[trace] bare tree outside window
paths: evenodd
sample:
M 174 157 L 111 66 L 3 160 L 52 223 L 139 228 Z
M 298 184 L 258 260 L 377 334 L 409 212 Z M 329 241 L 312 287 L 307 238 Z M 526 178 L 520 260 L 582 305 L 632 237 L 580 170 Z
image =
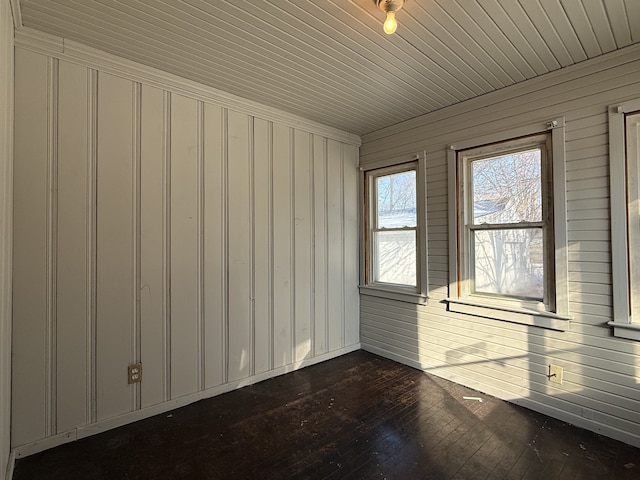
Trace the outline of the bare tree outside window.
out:
M 544 292 L 544 278 L 542 176 L 541 149 L 537 148 L 487 158 L 472 160 L 470 166 L 472 216 L 470 223 L 471 236 L 469 247 L 472 251 L 473 273 L 474 292 L 522 297 L 542 300 Z

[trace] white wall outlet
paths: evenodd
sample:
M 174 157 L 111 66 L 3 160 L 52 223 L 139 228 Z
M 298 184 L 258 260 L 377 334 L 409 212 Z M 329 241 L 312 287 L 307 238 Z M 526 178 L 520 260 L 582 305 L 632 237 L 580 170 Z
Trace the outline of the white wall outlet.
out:
M 549 381 L 560 384 L 564 383 L 563 382 L 563 367 L 562 367 L 555 365 L 549 365 L 549 373 L 548 375 Z

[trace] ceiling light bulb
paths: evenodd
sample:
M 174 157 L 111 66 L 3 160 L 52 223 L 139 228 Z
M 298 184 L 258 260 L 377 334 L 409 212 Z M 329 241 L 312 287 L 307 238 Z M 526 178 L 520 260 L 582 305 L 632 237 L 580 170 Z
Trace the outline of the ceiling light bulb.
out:
M 392 34 L 396 31 L 397 27 L 397 22 L 395 18 L 395 12 L 391 10 L 390 9 L 387 13 L 386 19 L 384 23 L 383 29 L 386 34 Z

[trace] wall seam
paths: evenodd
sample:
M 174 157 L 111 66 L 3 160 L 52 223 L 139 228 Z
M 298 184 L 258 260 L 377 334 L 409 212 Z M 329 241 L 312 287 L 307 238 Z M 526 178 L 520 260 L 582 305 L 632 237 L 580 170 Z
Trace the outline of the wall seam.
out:
M 250 197 L 249 202 L 249 206 L 250 210 L 249 215 L 250 219 L 249 222 L 251 230 L 250 237 L 250 256 L 248 264 L 250 268 L 250 337 L 249 341 L 250 347 L 250 376 L 255 374 L 256 341 L 255 336 L 255 294 L 256 290 L 255 269 L 255 250 L 256 240 L 255 236 L 256 232 L 255 223 L 255 119 L 252 115 L 248 117 L 249 127 L 249 193 Z
M 222 111 L 223 119 L 222 125 L 223 131 L 222 146 L 223 150 L 222 173 L 223 186 L 222 191 L 223 241 L 222 256 L 223 296 L 223 313 L 222 332 L 223 344 L 222 348 L 223 360 L 223 384 L 228 383 L 229 375 L 229 267 L 229 202 L 228 198 L 229 190 L 229 177 L 228 173 L 229 153 L 228 137 L 229 133 L 228 122 L 228 109 L 224 107 Z
M 163 159 L 163 233 L 163 331 L 164 385 L 164 400 L 168 401 L 171 397 L 171 299 L 170 295 L 171 287 L 171 191 L 171 93 L 164 90 L 163 107 L 164 118 L 163 127 L 163 149 L 162 153 Z
M 58 182 L 58 89 L 59 84 L 58 71 L 59 60 L 49 57 L 47 65 L 48 75 L 48 141 L 47 164 L 47 204 L 46 277 L 47 289 L 46 298 L 47 326 L 46 335 L 47 339 L 46 354 L 47 364 L 46 369 L 47 375 L 45 395 L 46 399 L 45 417 L 46 421 L 45 431 L 47 436 L 55 434 L 57 430 L 57 317 L 57 264 Z
M 205 151 L 204 140 L 205 136 L 204 131 L 205 126 L 204 109 L 204 103 L 199 101 L 197 105 L 197 132 L 198 160 L 197 177 L 198 181 L 197 190 L 198 204 L 197 219 L 197 234 L 198 238 L 197 253 L 198 257 L 197 286 L 198 303 L 197 307 L 198 329 L 197 335 L 198 339 L 198 391 L 204 390 L 206 384 L 205 337 L 205 300 L 204 295 L 205 281 L 204 274 L 205 268 L 204 263 L 205 259 L 204 250 L 205 239 L 204 238 L 205 209 L 204 192 L 205 187 L 204 170 L 204 155 Z
M 88 197 L 87 206 L 87 282 L 88 292 L 87 313 L 88 317 L 87 340 L 88 375 L 87 380 L 88 401 L 87 406 L 87 418 L 89 423 L 95 423 L 97 419 L 97 290 L 97 150 L 97 140 L 98 118 L 97 114 L 98 100 L 98 75 L 96 70 L 90 69 L 88 73 L 89 92 L 88 113 L 89 130 L 88 147 L 89 164 L 87 169 L 88 183 L 87 193 Z
M 269 316 L 269 366 L 269 370 L 274 369 L 274 358 L 275 354 L 274 341 L 274 303 L 273 299 L 274 293 L 274 225 L 273 182 L 273 167 L 274 163 L 273 154 L 273 122 L 268 122 L 267 146 L 268 162 L 268 197 L 269 207 L 268 236 L 269 262 L 268 266 L 269 276 L 268 294 Z
M 133 108 L 133 152 L 132 185 L 133 193 L 132 197 L 134 202 L 132 216 L 133 230 L 132 268 L 134 297 L 132 317 L 132 357 L 133 363 L 141 362 L 141 305 L 140 301 L 141 269 L 140 261 L 141 255 L 141 125 L 142 103 L 142 87 L 140 83 L 133 82 L 132 86 Z M 141 385 L 138 381 L 132 390 L 132 406 L 134 410 L 141 408 Z

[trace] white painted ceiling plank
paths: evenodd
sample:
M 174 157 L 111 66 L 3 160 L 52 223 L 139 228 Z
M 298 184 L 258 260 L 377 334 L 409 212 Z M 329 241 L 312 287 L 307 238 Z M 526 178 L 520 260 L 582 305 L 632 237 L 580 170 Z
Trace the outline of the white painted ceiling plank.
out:
M 430 104 L 436 109 L 450 102 L 452 97 L 442 88 L 430 81 L 429 77 L 414 70 L 407 64 L 399 60 L 382 48 L 377 53 L 368 48 L 348 49 L 340 42 L 335 41 L 335 37 L 343 39 L 348 39 L 339 28 L 341 24 L 333 17 L 329 16 L 321 20 L 305 11 L 300 10 L 289 2 L 284 2 L 282 6 L 283 10 L 288 17 L 272 20 L 273 24 L 281 28 L 293 28 L 290 22 L 294 19 L 301 25 L 306 25 L 306 28 L 301 27 L 296 30 L 295 35 L 297 41 L 304 41 L 312 54 L 326 48 L 331 52 L 331 60 L 336 62 L 336 56 L 343 56 L 342 68 L 355 63 L 360 63 L 370 68 L 369 80 L 378 77 L 382 78 L 380 85 L 388 88 L 392 86 L 398 91 L 407 91 L 407 98 L 413 98 L 413 102 L 420 108 L 424 108 L 423 102 Z M 380 55 L 385 55 L 390 64 L 401 68 L 383 70 L 376 67 L 375 62 L 379 60 Z M 415 85 L 425 82 L 433 84 L 434 90 L 419 89 Z M 358 38 L 344 42 L 357 47 L 359 43 L 364 43 L 360 34 Z M 260 14 L 259 6 L 251 4 L 248 8 L 255 15 L 265 17 Z M 331 35 L 321 31 L 332 28 Z M 280 1 L 276 0 L 272 4 L 279 5 Z
M 442 43 L 446 44 L 456 56 L 459 62 L 464 62 L 475 71 L 476 75 L 485 82 L 483 89 L 489 91 L 514 83 L 495 60 L 491 59 L 469 34 L 464 31 L 435 3 L 429 3 L 428 10 L 420 4 L 412 10 L 412 15 L 418 23 L 438 37 Z
M 486 12 L 491 12 L 491 17 L 498 27 L 503 31 L 505 35 L 514 46 L 526 59 L 533 70 L 539 75 L 550 72 L 549 70 L 524 36 L 518 27 L 512 20 L 507 13 L 496 0 L 479 0 L 479 2 Z
M 583 0 L 585 11 L 588 17 L 601 49 L 604 53 L 615 50 L 617 48 L 610 22 L 611 20 L 608 15 L 602 0 Z M 603 21 L 603 19 L 608 19 L 608 21 Z
M 583 5 L 582 2 L 578 2 L 574 0 L 561 0 L 561 3 L 570 21 L 572 26 L 576 33 L 588 57 L 594 57 L 603 54 Z
M 610 21 L 617 48 L 621 48 L 632 43 L 630 27 L 625 7 L 624 0 L 604 0 L 607 15 Z
M 575 31 L 568 18 L 564 9 L 558 0 L 538 0 L 541 6 L 560 37 L 565 47 L 571 56 L 574 62 L 579 62 L 588 58 L 584 49 Z
M 316 48 L 321 48 L 329 38 L 336 42 L 330 46 L 331 51 L 342 50 L 348 51 L 353 57 L 365 59 L 373 66 L 381 60 L 389 61 L 389 66 L 397 67 L 398 72 L 388 72 L 392 75 L 411 77 L 417 82 L 421 83 L 429 80 L 432 72 L 426 69 L 417 69 L 405 60 L 411 60 L 402 47 L 393 41 L 399 37 L 393 36 L 381 36 L 378 30 L 379 24 L 375 22 L 371 22 L 368 15 L 363 15 L 361 20 L 354 18 L 353 22 L 358 22 L 362 28 L 354 29 L 344 28 L 344 16 L 338 7 L 325 10 L 304 0 L 274 0 L 274 4 L 278 5 L 285 12 L 306 26 L 310 27 L 308 34 L 314 36 L 319 43 Z M 446 81 L 438 85 L 444 94 L 449 96 L 444 88 Z M 322 35 L 318 38 L 316 32 Z
M 469 17 L 481 27 L 494 42 L 500 50 L 504 52 L 524 76 L 526 78 L 531 78 L 537 75 L 535 71 L 522 54 L 509 39 L 505 33 L 501 30 L 492 17 L 491 18 L 478 2 L 463 2 L 459 4 L 466 10 Z M 440 0 L 444 4 L 444 0 Z M 461 0 L 454 0 L 459 2 Z
M 498 64 L 512 82 L 522 81 L 526 78 L 511 60 L 496 44 L 491 38 L 469 15 L 458 3 L 454 1 L 446 0 L 445 4 L 438 4 L 438 7 L 456 23 L 458 28 L 469 35 L 486 53 L 493 61 Z
M 278 33 L 279 29 L 263 28 L 263 20 L 253 16 L 247 16 L 247 12 L 236 9 L 231 11 L 229 22 L 233 22 L 242 30 L 248 31 L 247 35 L 253 36 L 257 45 L 262 44 L 268 46 L 270 50 L 277 47 L 279 51 L 288 54 L 287 49 L 291 52 L 295 52 L 302 65 L 307 65 L 311 63 L 315 63 L 330 71 L 336 69 L 334 60 L 331 52 L 314 51 L 310 53 L 303 50 L 304 45 L 299 42 L 292 44 L 286 44 L 285 39 L 275 36 L 274 31 Z M 381 81 L 379 88 L 381 95 L 388 93 L 388 97 L 395 92 L 400 96 L 405 95 L 401 88 L 397 88 L 399 82 L 386 78 Z M 414 94 L 405 96 L 409 103 L 405 103 L 405 109 L 411 112 L 414 106 L 416 96 L 422 95 L 417 89 Z M 191 1 L 188 3 L 197 4 L 197 8 L 207 9 L 207 14 L 214 15 L 217 9 L 212 9 L 210 5 Z M 372 81 L 372 76 L 363 76 L 360 71 L 356 85 L 364 84 L 368 81 Z M 384 71 L 380 69 L 370 69 L 377 74 L 384 75 Z M 343 79 L 343 84 L 346 90 L 350 84 Z M 319 78 L 323 78 L 322 69 L 317 74 Z M 342 69 L 346 70 L 350 67 L 346 64 Z M 414 88 L 409 82 L 406 88 Z M 318 83 L 318 88 L 322 88 L 322 84 Z M 346 97 L 349 92 L 345 92 Z
M 370 133 L 415 117 L 632 44 L 640 41 L 640 0 L 409 0 L 398 14 L 399 30 L 390 37 L 381 32 L 384 15 L 371 0 L 94 0 L 16 0 L 23 25 L 143 64 L 312 120 L 361 135 Z
M 521 1 L 520 4 L 539 33 L 544 41 L 547 45 L 560 65 L 564 67 L 570 65 L 574 62 L 567 48 L 547 14 L 538 0 Z
M 632 40 L 634 42 L 640 42 L 640 2 L 637 0 L 625 0 L 625 4 L 626 10 L 628 17 Z
M 539 28 L 532 22 L 531 18 L 520 3 L 511 1 L 500 0 L 501 5 L 512 21 L 518 28 L 531 47 L 544 64 L 548 71 L 552 71 L 560 68 L 561 64 L 543 38 Z M 528 5 L 535 5 L 537 2 L 529 0 Z M 548 27 L 548 23 L 542 23 L 543 28 Z
M 299 75 L 304 77 L 302 85 L 313 85 L 316 91 L 325 92 L 330 95 L 345 89 L 346 84 L 351 86 L 349 93 L 355 105 L 359 102 L 367 102 L 369 98 L 368 92 L 362 89 L 358 81 L 362 79 L 357 77 L 350 78 L 351 82 L 345 82 L 345 77 L 349 78 L 344 71 L 336 69 L 333 77 L 328 77 L 329 65 L 319 66 L 308 61 L 309 55 L 293 57 L 283 50 L 279 51 L 283 54 L 274 57 L 274 50 L 264 47 L 270 45 L 264 42 L 251 42 L 248 35 L 244 36 L 236 34 L 245 31 L 239 28 L 234 32 L 233 27 L 226 25 L 220 19 L 221 25 L 213 24 L 216 29 L 224 30 L 227 35 L 220 35 L 215 44 L 217 49 L 204 52 L 203 56 L 213 58 L 222 53 L 226 53 L 232 59 L 241 64 L 246 62 L 238 62 L 241 52 L 245 54 L 249 65 L 262 65 L 269 71 L 276 72 L 282 77 L 279 81 L 284 85 Z M 179 16 L 174 14 L 173 18 L 175 23 L 182 22 L 181 27 L 186 33 L 189 28 L 196 30 L 195 26 Z M 424 105 L 418 105 L 413 101 L 402 103 L 408 111 L 420 111 L 424 109 Z M 193 15 L 189 15 L 191 22 L 197 22 Z M 318 83 L 316 78 L 323 77 L 323 83 Z M 144 12 L 150 15 L 154 10 Z M 150 8 L 158 2 L 153 1 Z M 170 28 L 166 23 L 163 27 Z M 158 12 L 159 18 L 163 12 Z M 270 64 L 264 60 L 271 60 Z M 169 23 L 169 18 L 164 20 Z M 146 6 L 140 5 L 140 9 Z M 170 6 L 166 8 L 174 8 Z
M 352 41 L 362 41 L 367 45 L 375 45 L 374 62 L 379 62 L 391 55 L 391 60 L 386 68 L 393 70 L 398 61 L 404 70 L 417 72 L 419 77 L 412 76 L 420 88 L 431 85 L 435 86 L 434 93 L 441 98 L 448 98 L 450 102 L 457 102 L 467 94 L 460 94 L 457 76 L 444 68 L 426 52 L 416 49 L 411 42 L 406 42 L 408 32 L 407 15 L 404 16 L 403 31 L 403 36 L 395 34 L 391 36 L 381 35 L 381 24 L 376 22 L 368 15 L 364 17 L 370 19 L 373 24 L 364 26 L 362 30 L 358 30 L 362 35 L 361 40 L 351 36 Z M 359 7 L 349 2 L 344 3 L 339 2 L 334 5 L 335 14 L 343 17 L 350 16 L 357 19 L 359 15 L 365 14 Z

